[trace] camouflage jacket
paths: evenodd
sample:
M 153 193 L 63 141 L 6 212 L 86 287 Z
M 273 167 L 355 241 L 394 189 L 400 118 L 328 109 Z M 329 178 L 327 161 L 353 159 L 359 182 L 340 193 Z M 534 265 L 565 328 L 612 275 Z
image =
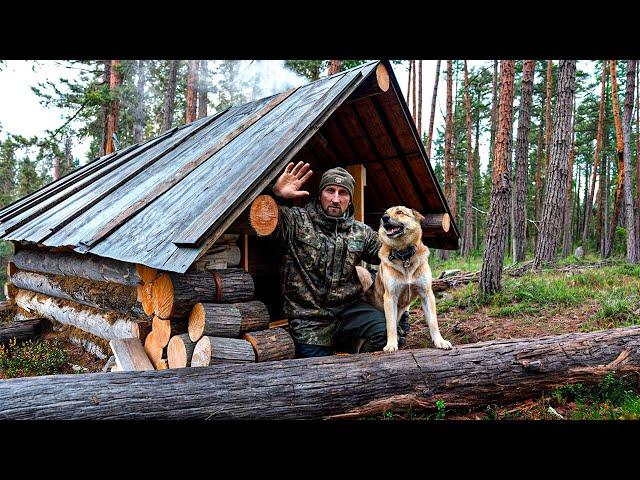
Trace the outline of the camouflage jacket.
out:
M 293 337 L 299 343 L 328 346 L 333 345 L 333 337 L 338 327 L 336 316 L 346 307 L 363 300 L 363 290 L 354 268 L 361 260 L 373 264 L 379 264 L 378 252 L 381 245 L 376 232 L 366 225 L 354 219 L 354 210 L 352 204 L 344 217 L 337 218 L 326 216 L 317 199 L 308 203 L 304 208 L 279 205 L 280 215 L 276 234 L 284 246 L 284 253 L 281 267 L 282 289 L 284 300 L 284 313 L 290 320 L 290 330 Z

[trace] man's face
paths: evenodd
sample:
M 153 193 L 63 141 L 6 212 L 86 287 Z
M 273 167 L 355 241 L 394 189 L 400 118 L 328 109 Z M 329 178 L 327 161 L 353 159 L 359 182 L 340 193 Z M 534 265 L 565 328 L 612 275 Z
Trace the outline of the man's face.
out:
M 346 212 L 350 202 L 350 195 L 348 190 L 343 187 L 335 185 L 327 185 L 321 192 L 320 199 L 323 210 L 328 216 L 335 217 L 341 217 Z

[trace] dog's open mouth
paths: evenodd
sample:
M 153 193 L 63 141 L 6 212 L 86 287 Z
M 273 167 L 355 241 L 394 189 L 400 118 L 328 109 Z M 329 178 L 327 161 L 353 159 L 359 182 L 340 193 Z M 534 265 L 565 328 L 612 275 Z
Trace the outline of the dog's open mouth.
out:
M 400 236 L 404 231 L 404 225 L 400 224 L 396 225 L 388 224 L 384 225 L 384 226 L 386 234 L 388 237 L 393 238 Z

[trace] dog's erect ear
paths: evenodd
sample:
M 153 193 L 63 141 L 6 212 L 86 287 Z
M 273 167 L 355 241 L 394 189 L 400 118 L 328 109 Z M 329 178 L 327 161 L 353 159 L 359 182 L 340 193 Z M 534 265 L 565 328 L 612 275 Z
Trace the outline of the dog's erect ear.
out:
M 424 216 L 421 213 L 414 209 L 412 209 L 414 216 L 419 222 L 422 222 L 424 220 Z

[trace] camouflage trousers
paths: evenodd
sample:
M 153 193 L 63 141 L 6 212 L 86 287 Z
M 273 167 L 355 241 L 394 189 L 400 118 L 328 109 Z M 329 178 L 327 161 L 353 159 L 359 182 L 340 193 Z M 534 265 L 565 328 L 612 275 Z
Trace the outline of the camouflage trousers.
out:
M 331 355 L 337 351 L 355 353 L 354 346 L 358 339 L 364 340 L 359 352 L 370 352 L 382 350 L 386 343 L 386 322 L 384 313 L 367 303 L 363 302 L 358 302 L 344 309 L 336 318 L 323 320 L 299 319 L 292 319 L 289 324 L 291 333 L 296 346 L 296 357 Z

